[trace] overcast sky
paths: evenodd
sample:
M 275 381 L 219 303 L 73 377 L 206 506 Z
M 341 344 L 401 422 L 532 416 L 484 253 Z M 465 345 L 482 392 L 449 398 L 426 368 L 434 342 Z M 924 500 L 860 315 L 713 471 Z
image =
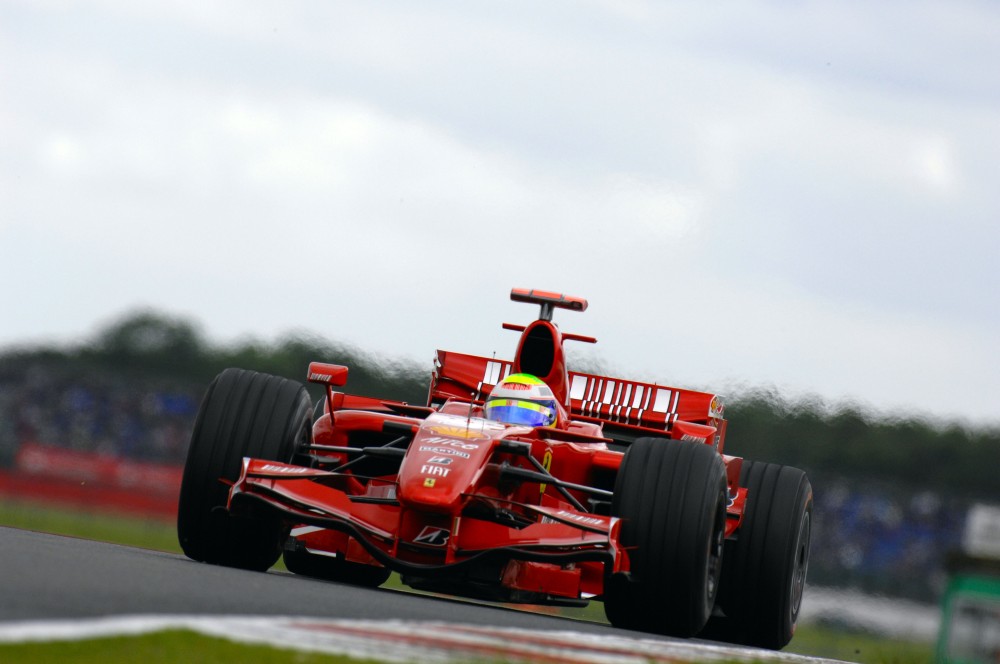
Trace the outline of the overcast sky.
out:
M 537 308 L 509 302 L 511 287 L 536 287 L 586 297 L 587 313 L 557 312 L 561 329 L 599 337 L 597 347 L 573 349 L 621 375 L 729 393 L 756 386 L 870 405 L 879 411 L 1000 424 L 1000 4 L 993 1 L 769 2 L 681 3 L 636 0 L 516 2 L 271 2 L 2 0 L 0 12 L 0 345 L 86 339 L 118 316 L 143 306 L 190 318 L 217 342 L 306 330 L 392 357 L 429 362 L 435 347 L 509 358 L 517 339 L 501 322 L 530 322 Z

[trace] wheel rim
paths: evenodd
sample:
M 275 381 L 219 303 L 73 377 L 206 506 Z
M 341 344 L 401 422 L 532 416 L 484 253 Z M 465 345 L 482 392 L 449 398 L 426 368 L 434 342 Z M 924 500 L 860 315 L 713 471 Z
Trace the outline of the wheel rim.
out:
M 811 516 L 809 510 L 805 510 L 802 516 L 795 551 L 795 556 L 790 593 L 790 607 L 792 623 L 796 620 L 800 609 L 808 567 L 809 551 L 811 535 Z
M 709 553 L 706 586 L 708 604 L 711 608 L 717 594 L 722 570 L 722 556 L 724 547 L 726 514 L 726 501 L 720 499 L 715 515 Z

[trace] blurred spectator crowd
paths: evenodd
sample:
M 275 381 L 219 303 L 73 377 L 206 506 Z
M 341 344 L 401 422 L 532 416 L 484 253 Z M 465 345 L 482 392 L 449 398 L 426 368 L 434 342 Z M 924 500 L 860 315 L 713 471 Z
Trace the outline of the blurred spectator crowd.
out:
M 814 478 L 815 512 L 809 580 L 817 585 L 859 588 L 865 592 L 935 602 L 945 583 L 943 561 L 948 551 L 959 547 L 968 504 L 926 491 L 914 493 L 901 487 L 864 485 L 844 478 Z M 20 376 L 0 376 L 0 465 L 11 462 L 20 443 L 31 442 L 152 462 L 183 464 L 190 434 L 204 386 L 175 385 L 111 374 L 71 377 L 37 367 Z
M 852 587 L 873 594 L 935 602 L 943 591 L 947 581 L 944 563 L 948 553 L 959 548 L 969 506 L 967 502 L 926 491 L 908 491 L 902 487 L 861 485 L 844 478 L 819 481 L 814 479 L 815 517 L 809 575 L 810 582 L 819 585 Z
M 0 379 L 0 444 L 9 450 L 0 460 L 9 462 L 20 443 L 31 442 L 146 461 L 183 464 L 191 431 L 204 387 L 187 388 L 152 380 L 133 379 L 120 375 L 109 374 L 72 377 L 41 368 L 33 368 L 16 380 L 7 377 Z

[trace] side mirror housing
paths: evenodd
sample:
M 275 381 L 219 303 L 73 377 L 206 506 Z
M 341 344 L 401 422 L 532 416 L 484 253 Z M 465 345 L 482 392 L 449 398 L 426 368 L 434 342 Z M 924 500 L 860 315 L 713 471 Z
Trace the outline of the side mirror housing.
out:
M 319 362 L 311 362 L 308 368 L 308 373 L 307 377 L 309 382 L 335 386 L 342 386 L 346 384 L 348 375 L 348 367 L 344 366 Z

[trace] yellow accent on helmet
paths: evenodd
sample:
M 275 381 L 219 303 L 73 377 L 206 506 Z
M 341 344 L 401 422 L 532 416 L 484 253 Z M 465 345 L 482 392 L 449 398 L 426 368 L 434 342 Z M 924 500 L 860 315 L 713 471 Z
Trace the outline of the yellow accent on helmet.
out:
M 542 385 L 546 384 L 542 380 L 531 374 L 523 373 L 518 373 L 516 374 L 512 374 L 505 378 L 502 382 L 508 382 L 533 385 Z

